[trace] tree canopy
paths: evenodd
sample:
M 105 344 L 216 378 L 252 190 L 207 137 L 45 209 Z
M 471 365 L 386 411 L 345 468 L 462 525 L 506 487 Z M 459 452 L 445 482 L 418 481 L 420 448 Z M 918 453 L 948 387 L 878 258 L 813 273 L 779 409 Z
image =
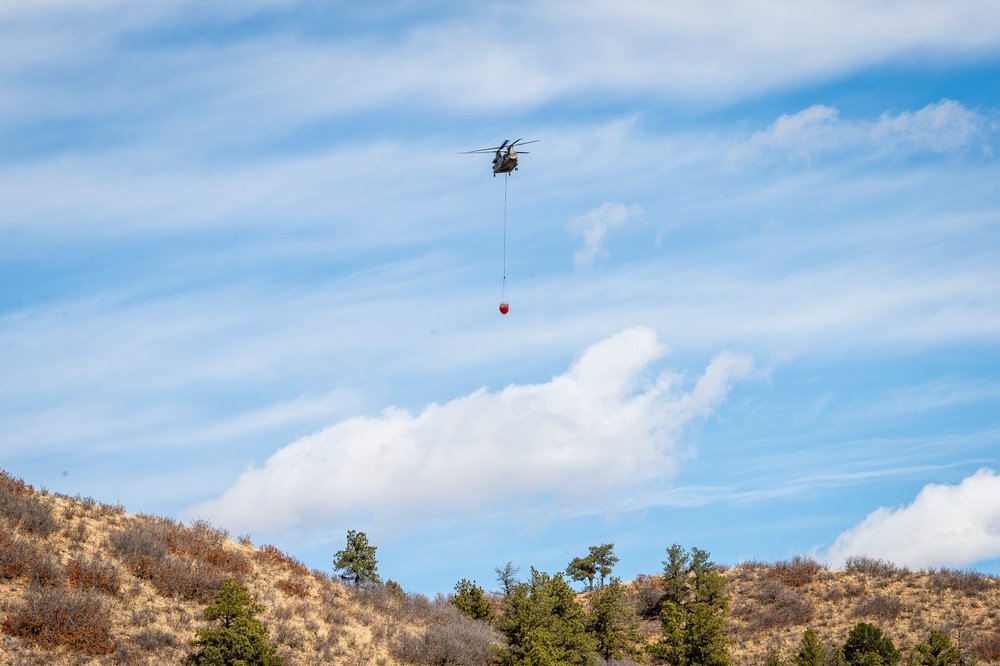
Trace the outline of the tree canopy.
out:
M 193 644 L 202 648 L 196 658 L 196 663 L 200 666 L 283 666 L 284 661 L 267 642 L 269 633 L 267 627 L 255 617 L 265 609 L 252 601 L 247 589 L 233 578 L 225 578 L 215 597 L 214 603 L 205 608 L 203 614 L 204 620 L 221 622 L 221 626 L 199 631 Z
M 380 580 L 377 571 L 376 546 L 369 545 L 367 535 L 363 532 L 351 530 L 347 532 L 347 543 L 345 549 L 337 552 L 333 564 L 334 569 L 341 572 L 341 578 L 352 581 L 355 587 L 364 584 L 377 584 Z

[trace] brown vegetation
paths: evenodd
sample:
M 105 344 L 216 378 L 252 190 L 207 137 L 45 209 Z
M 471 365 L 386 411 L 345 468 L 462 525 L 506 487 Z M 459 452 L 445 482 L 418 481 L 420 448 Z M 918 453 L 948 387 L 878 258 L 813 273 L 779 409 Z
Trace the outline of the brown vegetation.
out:
M 435 599 L 404 593 L 396 584 L 356 589 L 323 572 L 312 571 L 271 544 L 256 548 L 246 535 L 233 542 L 225 531 L 201 521 L 188 526 L 160 517 L 125 514 L 123 507 L 38 491 L 0 469 L 0 663 L 26 666 L 59 664 L 132 665 L 183 663 L 194 652 L 190 642 L 206 625 L 200 613 L 226 575 L 237 578 L 266 610 L 259 618 L 270 628 L 272 641 L 287 664 L 390 666 L 437 664 L 472 666 L 488 663 L 499 636 L 490 626 L 467 619 L 442 595 Z M 727 630 L 735 665 L 763 664 L 770 650 L 788 659 L 796 652 L 805 628 L 812 628 L 825 644 L 843 643 L 851 627 L 859 621 L 875 622 L 904 651 L 926 639 L 931 629 L 944 632 L 982 664 L 1000 664 L 1000 585 L 995 577 L 955 570 L 911 571 L 874 558 L 851 558 L 843 571 L 832 571 L 810 558 L 801 556 L 775 563 L 748 562 L 726 570 L 732 612 Z M 640 576 L 628 586 L 627 596 L 652 639 L 659 636 L 660 576 Z

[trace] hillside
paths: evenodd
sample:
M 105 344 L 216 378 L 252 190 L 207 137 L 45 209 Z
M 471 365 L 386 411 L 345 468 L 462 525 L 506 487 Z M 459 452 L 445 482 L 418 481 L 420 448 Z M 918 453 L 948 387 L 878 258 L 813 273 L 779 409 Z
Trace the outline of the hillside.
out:
M 200 614 L 225 576 L 238 577 L 265 610 L 260 619 L 269 627 L 271 640 L 288 665 L 315 664 L 401 666 L 409 664 L 485 664 L 500 636 L 486 625 L 462 617 L 446 599 L 403 594 L 392 585 L 356 590 L 322 571 L 311 571 L 272 545 L 257 546 L 204 522 L 186 526 L 161 517 L 127 514 L 122 507 L 40 491 L 0 470 L 0 665 L 81 664 L 180 664 L 190 659 L 195 632 L 208 626 Z M 974 653 L 985 663 L 1000 663 L 1000 583 L 992 577 L 952 571 L 918 572 L 897 569 L 881 561 L 860 558 L 846 571 L 830 571 L 805 557 L 775 564 L 747 563 L 723 571 L 729 582 L 732 614 L 727 631 L 735 664 L 762 664 L 769 649 L 778 649 L 786 658 L 793 654 L 805 628 L 812 627 L 824 642 L 843 643 L 850 628 L 859 621 L 875 622 L 902 648 L 924 640 L 931 629 L 947 631 L 969 655 Z M 659 628 L 652 616 L 659 593 L 655 577 L 641 577 L 630 584 L 630 602 L 646 615 L 644 629 L 654 638 Z

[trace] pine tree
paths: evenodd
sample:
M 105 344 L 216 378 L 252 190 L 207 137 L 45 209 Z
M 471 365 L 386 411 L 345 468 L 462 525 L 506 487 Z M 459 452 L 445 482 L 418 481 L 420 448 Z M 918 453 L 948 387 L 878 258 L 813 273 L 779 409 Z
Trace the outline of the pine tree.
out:
M 689 553 L 676 544 L 667 550 L 669 559 L 665 561 L 662 581 L 665 592 L 661 614 L 662 640 L 646 649 L 652 654 L 674 666 L 731 666 L 732 662 L 728 653 L 728 639 L 724 632 L 729 610 L 725 579 L 710 560 L 708 552 L 695 548 Z
M 794 658 L 794 661 L 797 666 L 823 666 L 826 659 L 826 654 L 822 644 L 817 635 L 812 629 L 806 629 L 803 635 L 799 651 Z
M 958 648 L 952 645 L 950 638 L 945 634 L 931 630 L 927 644 L 919 644 L 914 647 L 915 653 L 919 655 L 917 663 L 921 666 L 953 666 L 961 663 L 962 655 Z
M 452 602 L 460 612 L 473 619 L 489 622 L 492 616 L 492 608 L 482 588 L 478 586 L 473 582 L 463 578 L 455 586 L 455 593 Z
M 585 583 L 585 589 L 590 590 L 594 589 L 594 580 L 597 573 L 597 563 L 591 555 L 584 557 L 574 557 L 565 570 L 565 573 L 574 581 Z
M 602 544 L 599 546 L 591 546 L 589 549 L 589 556 L 593 561 L 596 574 L 598 578 L 598 587 L 603 587 L 606 579 L 611 575 L 614 565 L 618 563 L 619 559 L 613 552 L 614 544 Z
M 497 651 L 497 663 L 501 666 L 541 666 L 590 665 L 596 662 L 595 640 L 586 631 L 586 614 L 576 599 L 576 594 L 559 573 L 551 577 L 532 568 L 530 581 L 516 584 L 504 601 L 503 612 L 497 620 L 496 625 L 506 638 L 506 645 Z
M 376 584 L 380 581 L 377 571 L 376 547 L 368 544 L 367 534 L 351 530 L 347 534 L 347 544 L 344 550 L 336 552 L 333 564 L 335 571 L 341 571 L 341 578 L 352 581 L 355 587 L 364 584 Z
M 204 620 L 221 622 L 221 626 L 212 629 L 200 630 L 193 644 L 203 648 L 195 659 L 198 666 L 230 666 L 236 664 L 243 666 L 283 666 L 284 661 L 267 642 L 269 632 L 265 625 L 255 617 L 264 610 L 262 606 L 253 602 L 247 589 L 237 581 L 226 577 L 215 597 L 215 603 L 208 606 L 203 613 Z
M 642 652 L 640 647 L 644 642 L 644 637 L 640 629 L 634 608 L 626 602 L 624 589 L 619 578 L 611 578 L 609 584 L 595 591 L 590 598 L 590 611 L 587 621 L 587 629 L 595 637 L 598 654 L 608 661 L 640 657 Z
M 878 627 L 872 624 L 863 622 L 857 624 L 849 633 L 843 649 L 843 654 L 849 666 L 894 666 L 899 660 L 901 655 L 892 642 Z

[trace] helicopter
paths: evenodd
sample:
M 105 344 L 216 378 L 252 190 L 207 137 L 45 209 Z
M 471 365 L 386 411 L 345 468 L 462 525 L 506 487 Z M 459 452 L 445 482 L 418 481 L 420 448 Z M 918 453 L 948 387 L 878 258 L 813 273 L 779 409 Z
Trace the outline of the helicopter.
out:
M 540 140 L 524 141 L 521 138 L 514 141 L 506 140 L 498 147 L 494 147 L 462 152 L 461 154 L 474 154 L 496 152 L 493 161 L 493 173 L 494 177 L 499 173 L 504 173 L 508 174 L 517 169 L 518 165 L 518 155 L 514 149 L 515 145 L 525 145 L 537 142 Z M 527 152 L 522 152 L 522 154 L 527 154 Z

